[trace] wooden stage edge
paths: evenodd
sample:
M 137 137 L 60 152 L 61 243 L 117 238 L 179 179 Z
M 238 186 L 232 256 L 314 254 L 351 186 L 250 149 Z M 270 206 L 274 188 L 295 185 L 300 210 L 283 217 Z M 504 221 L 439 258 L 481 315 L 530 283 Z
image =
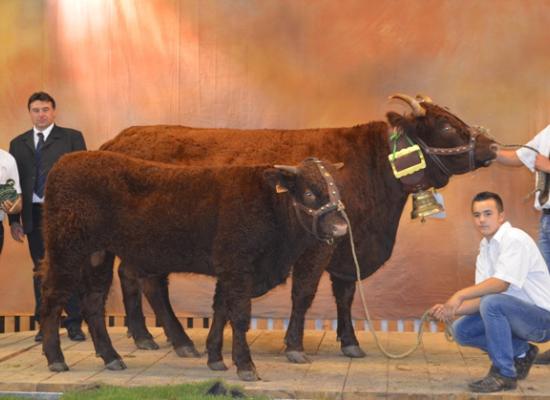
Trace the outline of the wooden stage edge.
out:
M 55 374 L 48 370 L 40 345 L 34 342 L 34 331 L 4 333 L 0 335 L 0 391 L 47 392 L 63 392 L 68 390 L 88 388 L 103 384 L 122 386 L 143 386 L 192 382 L 221 378 L 227 383 L 241 385 L 247 393 L 259 393 L 280 399 L 306 399 L 343 400 L 391 398 L 438 399 L 507 398 L 550 399 L 550 366 L 534 366 L 528 378 L 520 382 L 517 389 L 513 391 L 488 395 L 477 395 L 468 391 L 467 383 L 485 375 L 489 368 L 488 357 L 478 350 L 460 347 L 456 343 L 447 341 L 442 332 L 427 332 L 419 349 L 406 359 L 388 360 L 377 348 L 369 331 L 359 331 L 358 336 L 361 346 L 367 353 L 366 358 L 354 359 L 342 356 L 334 330 L 307 330 L 304 339 L 305 350 L 312 362 L 308 364 L 293 364 L 288 362 L 284 354 L 284 329 L 254 329 L 249 332 L 248 338 L 252 353 L 261 381 L 249 383 L 238 380 L 230 355 L 231 331 L 226 329 L 224 343 L 224 357 L 229 369 L 221 372 L 210 371 L 206 365 L 206 357 L 203 353 L 201 358 L 179 358 L 172 349 L 159 327 L 150 328 L 161 349 L 155 351 L 137 350 L 132 340 L 126 337 L 126 327 L 110 327 L 109 331 L 114 345 L 129 368 L 122 371 L 108 371 L 104 369 L 102 359 L 96 358 L 90 338 L 83 342 L 72 342 L 67 338 L 65 329 L 61 329 L 61 343 L 70 371 Z M 382 344 L 392 353 L 401 353 L 415 344 L 415 332 L 378 332 Z M 200 352 L 204 353 L 207 328 L 193 328 L 186 330 Z M 542 351 L 550 348 L 547 344 L 540 346 Z

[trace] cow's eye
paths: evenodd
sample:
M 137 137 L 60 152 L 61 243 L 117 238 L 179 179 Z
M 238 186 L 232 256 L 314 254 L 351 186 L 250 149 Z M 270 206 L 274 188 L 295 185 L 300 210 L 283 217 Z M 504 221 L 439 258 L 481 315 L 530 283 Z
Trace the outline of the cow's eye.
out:
M 312 202 L 314 202 L 316 198 L 315 194 L 310 190 L 306 190 L 304 193 L 304 200 L 309 203 Z
M 441 132 L 443 134 L 447 134 L 451 135 L 456 133 L 456 131 L 454 127 L 450 125 L 447 124 L 442 127 Z

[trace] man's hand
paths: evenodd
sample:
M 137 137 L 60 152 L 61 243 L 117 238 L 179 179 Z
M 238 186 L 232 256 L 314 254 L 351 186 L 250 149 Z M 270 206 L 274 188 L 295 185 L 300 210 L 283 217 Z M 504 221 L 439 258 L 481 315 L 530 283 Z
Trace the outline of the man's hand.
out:
M 540 154 L 536 154 L 535 164 L 535 168 L 537 171 L 541 171 L 546 173 L 550 173 L 550 159 Z
M 430 316 L 441 321 L 450 322 L 456 317 L 458 308 L 460 307 L 464 300 L 463 301 L 462 297 L 456 293 L 449 298 L 445 304 L 437 304 L 432 307 L 429 311 Z
M 0 207 L 5 213 L 10 214 L 16 214 L 20 212 L 22 208 L 21 196 L 18 196 L 16 200 L 14 201 L 7 200 L 0 203 Z
M 428 312 L 428 315 L 433 318 L 439 320 L 441 320 L 440 315 L 441 317 L 442 310 L 444 305 L 442 304 L 434 304 L 436 305 L 432 306 Z
M 25 236 L 22 225 L 19 223 L 15 222 L 10 225 L 10 229 L 11 233 L 13 239 L 19 242 L 23 242 L 24 236 Z
M 450 297 L 444 305 L 441 311 L 441 319 L 444 321 L 449 322 L 456 317 L 458 308 L 460 307 L 464 300 L 458 293 L 456 293 Z

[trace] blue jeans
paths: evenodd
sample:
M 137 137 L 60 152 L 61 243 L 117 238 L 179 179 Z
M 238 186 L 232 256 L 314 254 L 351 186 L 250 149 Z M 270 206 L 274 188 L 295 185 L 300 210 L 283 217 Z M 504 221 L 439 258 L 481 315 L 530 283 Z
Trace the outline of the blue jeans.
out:
M 475 347 L 487 352 L 494 366 L 499 370 L 500 374 L 509 377 L 516 377 L 516 371 L 514 365 L 514 358 L 528 351 L 529 347 L 528 342 L 545 342 L 550 340 L 550 312 L 544 309 L 511 296 L 503 294 L 494 294 L 481 297 L 480 312 L 465 316 L 455 321 L 452 326 L 454 338 L 460 345 Z
M 547 265 L 550 270 L 550 214 L 546 214 L 542 213 L 539 226 L 539 237 L 538 246 L 545 260 Z

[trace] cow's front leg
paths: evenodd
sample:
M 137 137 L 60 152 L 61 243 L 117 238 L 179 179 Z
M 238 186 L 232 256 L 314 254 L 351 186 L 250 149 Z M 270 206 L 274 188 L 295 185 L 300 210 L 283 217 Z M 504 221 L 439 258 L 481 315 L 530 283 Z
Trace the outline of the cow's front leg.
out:
M 296 363 L 309 363 L 310 361 L 305 354 L 303 346 L 303 340 L 305 317 L 306 312 L 310 307 L 316 293 L 321 276 L 330 258 L 333 249 L 328 245 L 324 244 L 320 244 L 313 248 L 308 250 L 302 254 L 294 266 L 292 276 L 292 309 L 286 334 L 285 339 L 286 348 L 285 353 L 289 361 Z
M 140 282 L 138 278 L 131 272 L 131 268 L 122 260 L 119 266 L 118 271 L 122 292 L 124 306 L 127 318 L 128 330 L 128 335 L 133 338 L 137 348 L 145 350 L 155 350 L 159 348 L 158 344 L 153 339 L 153 337 L 147 329 L 144 315 L 142 309 L 142 296 Z
M 213 304 L 213 310 L 214 312 L 212 322 L 207 339 L 206 344 L 208 355 L 208 367 L 213 370 L 227 370 L 227 367 L 224 362 L 222 353 L 223 345 L 223 338 L 224 330 L 227 320 L 225 307 L 221 285 L 220 285 L 218 280 L 216 286 Z
M 89 331 L 92 338 L 97 355 L 102 358 L 107 369 L 112 370 L 122 370 L 127 368 L 121 357 L 114 348 L 110 339 L 105 322 L 105 305 L 112 282 L 113 274 L 113 267 L 114 255 L 107 252 L 104 261 L 100 264 L 91 268 L 89 267 L 83 269 L 83 280 L 85 289 L 81 294 L 81 300 L 82 314 L 88 325 Z
M 349 357 L 358 358 L 365 357 L 366 355 L 359 345 L 352 322 L 351 309 L 356 287 L 356 281 L 349 281 L 343 280 L 331 275 L 332 289 L 336 301 L 337 311 L 337 336 L 341 343 L 341 350 L 343 354 Z
M 181 324 L 177 318 L 171 306 L 169 299 L 167 278 L 166 274 L 161 276 L 149 277 L 141 280 L 144 293 L 155 314 L 159 319 L 167 337 L 171 342 L 177 355 L 181 357 L 201 357 L 195 347 L 193 342 L 185 332 Z
M 255 381 L 260 379 L 256 371 L 256 368 L 252 360 L 249 347 L 246 338 L 246 334 L 249 328 L 251 311 L 252 276 L 243 277 L 243 275 L 223 274 L 218 277 L 228 318 L 231 324 L 233 334 L 232 353 L 232 357 L 237 369 L 237 373 L 240 379 L 246 381 Z

